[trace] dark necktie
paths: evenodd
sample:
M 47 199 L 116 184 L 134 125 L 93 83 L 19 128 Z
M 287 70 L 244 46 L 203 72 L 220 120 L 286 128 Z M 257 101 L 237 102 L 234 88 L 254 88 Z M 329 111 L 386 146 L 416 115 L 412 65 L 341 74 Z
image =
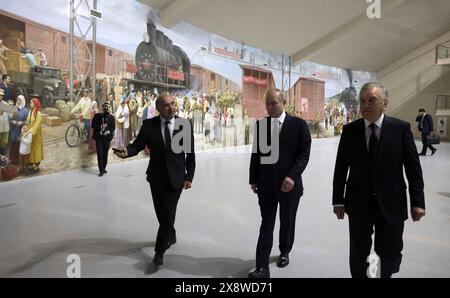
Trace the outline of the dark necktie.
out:
M 374 179 L 374 171 L 375 157 L 377 149 L 378 141 L 377 137 L 375 133 L 375 125 L 376 124 L 372 123 L 368 126 L 370 127 L 372 131 L 371 135 L 369 139 L 369 161 L 371 170 L 370 173 L 370 193 L 373 194 L 375 193 L 375 188 L 376 190 Z
M 165 120 L 165 126 L 164 133 L 165 143 L 167 151 L 170 152 L 171 150 L 171 137 L 170 132 L 169 125 L 171 122 L 167 120 L 166 122 Z
M 376 137 L 375 131 L 375 127 L 376 127 L 374 123 L 372 123 L 368 126 L 370 127 L 372 131 L 371 135 L 369 139 L 369 155 L 372 162 L 374 161 L 375 156 L 377 148 L 378 142 L 377 135 Z

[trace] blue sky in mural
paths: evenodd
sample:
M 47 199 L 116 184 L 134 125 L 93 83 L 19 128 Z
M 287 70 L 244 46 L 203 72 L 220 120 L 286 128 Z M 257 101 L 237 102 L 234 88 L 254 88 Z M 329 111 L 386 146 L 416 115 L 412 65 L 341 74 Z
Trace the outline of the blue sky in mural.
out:
M 169 29 L 160 25 L 158 14 L 149 7 L 133 0 L 98 0 L 98 10 L 103 13 L 103 19 L 97 23 L 97 42 L 128 53 L 134 54 L 137 46 L 143 39 L 143 35 L 146 30 L 147 17 L 151 16 L 157 27 L 167 35 L 175 44 L 180 46 L 188 55 L 192 64 L 200 65 L 224 76 L 241 86 L 242 80 L 242 71 L 239 64 L 250 64 L 249 57 L 254 56 L 253 63 L 260 67 L 264 67 L 263 64 L 271 65 L 270 69 L 273 74 L 276 86 L 280 88 L 282 84 L 281 67 L 281 55 L 271 53 L 245 45 L 245 56 L 243 60 L 228 59 L 221 56 L 202 51 L 201 47 L 225 48 L 229 51 L 240 53 L 242 47 L 240 43 L 231 41 L 198 28 L 190 24 L 182 22 Z M 12 1 L 0 0 L 0 8 L 6 11 L 65 32 L 69 32 L 69 0 L 28 0 Z M 304 62 L 292 68 L 291 84 L 295 83 L 300 76 L 311 76 L 315 73 L 318 78 L 326 81 L 325 96 L 329 98 L 349 86 L 349 79 L 345 70 L 329 66 L 322 65 L 311 62 Z M 376 76 L 372 73 L 353 71 L 353 78 L 354 84 L 357 89 L 366 81 L 374 80 Z

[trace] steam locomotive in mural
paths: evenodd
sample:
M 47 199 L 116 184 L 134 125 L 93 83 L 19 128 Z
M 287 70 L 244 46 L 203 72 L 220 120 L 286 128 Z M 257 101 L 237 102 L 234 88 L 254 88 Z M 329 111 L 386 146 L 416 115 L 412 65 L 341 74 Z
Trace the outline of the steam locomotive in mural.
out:
M 147 31 L 144 35 L 144 40 L 137 47 L 135 56 L 136 72 L 133 80 L 128 81 L 138 88 L 140 84 L 142 88 L 154 87 L 161 87 L 167 91 L 174 89 L 190 89 L 190 61 L 187 55 L 179 46 L 173 45 L 172 41 L 161 31 L 156 29 L 156 27 L 152 21 L 148 19 L 147 24 Z
M 353 86 L 352 86 L 345 88 L 339 95 L 339 101 L 344 104 L 344 105 L 347 110 L 352 109 L 356 109 L 358 105 L 357 92 L 356 88 Z

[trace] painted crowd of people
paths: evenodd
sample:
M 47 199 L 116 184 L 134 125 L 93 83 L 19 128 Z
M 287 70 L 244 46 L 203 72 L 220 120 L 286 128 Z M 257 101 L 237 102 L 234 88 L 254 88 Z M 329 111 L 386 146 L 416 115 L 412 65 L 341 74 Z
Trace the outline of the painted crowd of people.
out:
M 7 156 L 11 164 L 17 166 L 18 173 L 26 175 L 37 173 L 41 162 L 44 158 L 43 148 L 42 125 L 42 115 L 40 111 L 40 102 L 38 98 L 32 97 L 27 108 L 24 95 L 19 95 L 16 100 L 15 105 L 13 100 L 4 101 L 4 91 L 0 88 L 0 104 L 11 106 L 13 112 L 6 112 L 0 109 L 0 155 Z

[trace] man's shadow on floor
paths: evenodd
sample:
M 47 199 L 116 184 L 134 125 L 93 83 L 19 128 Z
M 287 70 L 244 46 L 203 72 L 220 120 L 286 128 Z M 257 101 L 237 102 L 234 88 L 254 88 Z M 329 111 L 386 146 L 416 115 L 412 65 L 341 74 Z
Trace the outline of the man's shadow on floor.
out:
M 251 269 L 255 268 L 255 260 L 245 260 L 237 258 L 221 257 L 198 258 L 184 255 L 166 253 L 164 257 L 164 264 L 157 270 L 152 263 L 147 265 L 144 272 L 147 275 L 153 275 L 159 270 L 165 269 L 196 277 L 196 276 L 218 278 L 247 278 Z M 276 262 L 277 258 L 275 256 L 270 258 L 270 262 Z M 144 268 L 136 267 L 137 269 L 141 270 Z
M 137 260 L 138 264 L 142 263 L 141 267 L 152 261 L 151 259 L 147 254 L 142 251 L 145 248 L 154 246 L 156 242 L 132 242 L 125 240 L 104 238 L 106 239 L 72 239 L 55 242 L 41 244 L 33 246 L 30 249 L 35 255 L 25 263 L 13 269 L 6 273 L 8 275 L 23 273 L 54 255 L 63 253 L 68 255 L 72 254 L 83 255 L 87 255 L 119 257 L 126 257 Z M 28 255 L 28 253 L 24 253 L 10 256 L 11 259 L 22 259 L 24 254 Z M 69 265 L 68 263 L 63 265 Z
M 96 239 L 72 239 L 55 242 L 41 244 L 33 246 L 29 249 L 35 254 L 27 261 L 21 265 L 9 270 L 5 275 L 19 275 L 50 258 L 54 255 L 63 253 L 68 255 L 73 254 L 94 256 L 119 257 L 126 257 L 138 261 L 133 267 L 142 272 L 146 276 L 154 275 L 157 271 L 152 262 L 153 255 L 149 256 L 144 250 L 155 247 L 155 242 L 132 242 L 125 240 L 104 238 L 106 239 Z M 164 257 L 164 264 L 161 268 L 177 272 L 188 275 L 218 278 L 243 278 L 247 277 L 250 270 L 255 267 L 255 260 L 245 260 L 237 258 L 220 257 L 198 258 L 184 255 L 172 254 L 168 251 Z M 13 260 L 23 259 L 25 254 L 29 256 L 29 253 L 22 253 L 8 257 Z M 275 262 L 277 257 L 271 257 L 270 261 Z M 63 267 L 70 264 L 64 263 Z

